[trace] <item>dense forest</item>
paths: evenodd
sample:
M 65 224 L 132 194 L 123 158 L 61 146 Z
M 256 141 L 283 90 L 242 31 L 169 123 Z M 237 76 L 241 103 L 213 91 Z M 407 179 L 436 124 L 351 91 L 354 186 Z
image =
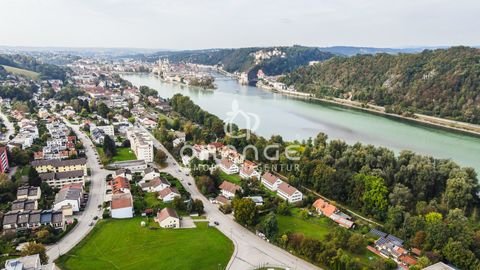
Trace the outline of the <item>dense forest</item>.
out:
M 409 112 L 414 112 L 478 124 L 480 124 L 480 49 L 464 47 L 454 47 L 449 49 L 427 50 L 417 54 L 405 54 L 393 55 L 387 54 L 365 55 L 359 55 L 351 57 L 335 57 L 319 64 L 298 69 L 284 77 L 282 81 L 289 85 L 294 85 L 298 91 L 314 93 L 318 97 L 330 97 L 349 98 L 362 102 L 385 106 L 388 112 L 400 113 Z
M 223 65 L 224 70 L 231 72 L 241 72 L 250 70 L 254 68 L 263 70 L 267 75 L 277 75 L 292 71 L 301 66 L 307 65 L 311 61 L 321 61 L 333 57 L 333 54 L 321 50 L 317 48 L 298 46 L 290 47 L 273 47 L 265 48 L 257 47 L 233 49 L 219 49 L 173 52 L 163 52 L 152 55 L 151 60 L 158 60 L 158 58 L 167 58 L 173 62 L 189 62 L 207 65 Z M 260 63 L 255 64 L 254 58 L 252 54 L 261 50 L 269 51 L 276 48 L 285 53 L 285 57 L 274 57 L 265 60 Z
M 187 97 L 177 94 L 171 98 L 171 104 L 176 112 L 186 119 L 181 121 L 177 119 L 171 124 L 163 120 L 157 133 L 161 141 L 178 156 L 178 149 L 173 148 L 168 130 L 181 128 L 186 133 L 187 139 L 197 143 L 207 143 L 222 137 L 222 143 L 235 146 L 238 150 L 242 150 L 248 145 L 254 145 L 261 154 L 267 146 L 274 144 L 279 145 L 279 152 L 283 153 L 288 145 L 298 145 L 296 153 L 289 156 L 296 155 L 301 159 L 294 162 L 281 153 L 278 164 L 299 164 L 299 170 L 278 171 L 288 178 L 290 183 L 301 189 L 308 188 L 360 212 L 368 217 L 373 218 L 384 225 L 380 229 L 406 240 L 406 246 L 420 248 L 431 263 L 443 260 L 454 264 L 462 269 L 480 269 L 480 229 L 479 216 L 480 206 L 478 177 L 472 168 L 462 168 L 453 161 L 418 155 L 409 151 L 404 151 L 397 155 L 389 149 L 360 143 L 349 145 L 339 140 L 328 140 L 328 136 L 322 133 L 316 137 L 300 142 L 286 142 L 279 136 L 273 136 L 269 139 L 253 134 L 249 139 L 224 136 L 222 127 L 223 123 L 219 118 L 201 109 Z M 257 160 L 251 151 L 247 151 L 246 158 L 264 164 L 273 163 L 261 156 Z M 304 206 L 309 206 L 317 197 L 307 193 Z
M 0 55 L 0 65 L 12 66 L 18 68 L 25 69 L 37 72 L 40 74 L 40 79 L 54 79 L 65 80 L 66 76 L 66 70 L 63 68 L 56 65 L 40 63 L 35 58 L 28 56 L 16 54 L 14 55 Z

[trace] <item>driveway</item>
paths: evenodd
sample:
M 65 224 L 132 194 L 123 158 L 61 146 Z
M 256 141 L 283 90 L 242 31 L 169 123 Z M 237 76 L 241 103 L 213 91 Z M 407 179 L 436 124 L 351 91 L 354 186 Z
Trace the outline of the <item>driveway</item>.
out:
M 154 136 L 143 127 L 139 126 L 151 136 L 155 147 L 165 152 L 168 156 L 167 162 L 168 166 L 162 170 L 178 178 L 187 191 L 192 195 L 192 198 L 202 200 L 206 214 L 211 222 L 217 221 L 219 224 L 217 227 L 220 231 L 232 240 L 235 246 L 234 253 L 226 269 L 231 270 L 240 270 L 253 269 L 258 266 L 272 265 L 283 266 L 292 269 L 300 269 L 304 270 L 311 269 L 321 269 L 291 254 L 284 250 L 261 239 L 251 232 L 231 219 L 229 216 L 225 215 L 218 210 L 217 206 L 209 202 L 209 200 L 200 193 L 195 184 L 193 177 L 186 175 L 186 170 L 179 166 L 173 157 Z M 191 182 L 191 185 L 186 184 Z
M 106 176 L 112 172 L 102 169 L 98 163 L 95 154 L 95 150 L 91 141 L 79 128 L 79 126 L 70 124 L 66 119 L 63 119 L 67 126 L 73 129 L 84 146 L 87 159 L 87 168 L 90 168 L 91 172 L 90 181 L 91 179 L 89 199 L 85 208 L 76 218 L 78 219 L 78 224 L 70 232 L 54 245 L 47 246 L 47 253 L 50 262 L 52 262 L 62 255 L 66 253 L 71 249 L 87 235 L 93 227 L 89 224 L 96 221 L 92 219 L 96 216 L 101 217 L 103 213 L 101 209 L 98 208 L 98 205 L 102 205 L 104 200 L 105 186 L 106 185 L 105 180 Z

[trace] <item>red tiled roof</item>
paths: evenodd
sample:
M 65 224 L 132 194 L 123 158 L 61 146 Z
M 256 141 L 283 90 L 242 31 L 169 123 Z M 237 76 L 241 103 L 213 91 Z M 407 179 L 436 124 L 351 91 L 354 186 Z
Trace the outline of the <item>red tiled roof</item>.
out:
M 337 209 L 334 205 L 330 204 L 324 200 L 320 198 L 313 203 L 313 207 L 315 207 L 317 211 L 321 211 L 324 215 L 328 217 L 330 216 L 337 211 Z
M 227 181 L 225 181 L 218 187 L 222 190 L 224 190 L 234 194 L 237 192 L 235 191 L 241 190 L 241 187 L 235 184 L 231 183 Z
M 160 222 L 164 220 L 169 217 L 179 218 L 175 210 L 172 209 L 167 207 L 163 209 L 157 213 L 157 221 Z
M 117 194 L 113 194 L 112 196 L 111 209 L 119 209 L 128 207 L 132 207 L 133 203 L 132 202 L 132 197 L 130 193 L 119 193 Z
M 174 193 L 180 195 L 180 194 L 176 188 L 174 187 L 168 187 L 158 192 L 159 195 L 162 199 L 169 195 L 169 194 Z
M 417 260 L 412 257 L 408 255 L 401 255 L 399 258 L 400 261 L 410 266 L 413 265 L 415 265 L 417 262 Z
M 286 182 L 282 182 L 278 187 L 277 190 L 279 190 L 285 193 L 289 196 L 293 195 L 296 191 L 298 191 L 295 187 L 291 186 L 287 183 Z
M 119 192 L 122 189 L 130 189 L 130 185 L 128 179 L 125 178 L 120 176 L 116 176 L 112 181 L 112 192 L 115 193 Z
M 278 177 L 269 172 L 267 172 L 263 174 L 262 178 L 266 180 L 266 181 L 272 185 L 279 179 Z

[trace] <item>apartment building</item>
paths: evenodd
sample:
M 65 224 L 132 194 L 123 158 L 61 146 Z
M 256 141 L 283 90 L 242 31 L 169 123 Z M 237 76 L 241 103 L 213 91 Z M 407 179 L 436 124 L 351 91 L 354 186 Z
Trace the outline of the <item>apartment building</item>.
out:
M 153 143 L 149 135 L 138 129 L 132 128 L 127 131 L 127 137 L 130 141 L 131 148 L 134 152 L 138 160 L 145 160 L 145 162 L 153 162 L 154 156 Z

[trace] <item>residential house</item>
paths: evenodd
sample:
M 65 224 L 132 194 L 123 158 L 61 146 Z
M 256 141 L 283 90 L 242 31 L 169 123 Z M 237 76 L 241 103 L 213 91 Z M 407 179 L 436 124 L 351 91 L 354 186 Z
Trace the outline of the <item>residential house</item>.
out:
M 130 191 L 131 187 L 129 182 L 128 179 L 120 176 L 117 176 L 111 180 L 111 185 L 113 194 L 120 193 L 130 193 Z
M 162 177 L 156 177 L 151 180 L 147 182 L 141 183 L 140 185 L 143 191 L 150 192 L 158 192 L 167 188 L 171 186 L 171 185 L 169 182 L 169 181 Z
M 146 168 L 143 172 L 143 176 L 141 181 L 143 182 L 147 182 L 155 178 L 160 176 L 159 172 L 156 169 L 152 168 Z
M 285 182 L 282 182 L 279 186 L 278 184 L 277 192 L 277 196 L 288 201 L 290 203 L 294 203 L 302 201 L 303 197 L 303 194 L 294 187 Z
M 132 181 L 133 177 L 132 172 L 128 169 L 119 169 L 115 171 L 112 176 L 114 178 L 118 176 L 124 177 L 130 181 Z
M 23 199 L 34 200 L 39 200 L 41 197 L 41 191 L 40 187 L 26 186 L 22 186 L 17 189 L 17 200 Z
M 224 181 L 219 187 L 220 190 L 222 195 L 228 199 L 230 199 L 234 197 L 237 191 L 241 191 L 241 187 L 237 185 L 227 181 Z
M 438 262 L 434 264 L 424 268 L 421 270 L 459 270 L 442 262 Z
M 354 224 L 350 217 L 344 214 L 338 210 L 335 206 L 320 198 L 313 203 L 313 206 L 319 214 L 322 214 L 327 217 L 331 219 L 337 223 L 341 226 L 347 228 L 347 229 L 351 228 Z
M 38 201 L 36 200 L 23 199 L 19 199 L 12 202 L 11 209 L 13 211 L 22 211 L 37 210 L 38 208 Z
M 79 184 L 83 186 L 85 184 L 85 180 L 84 171 L 82 170 L 72 170 L 74 171 L 52 172 L 43 173 L 39 174 L 39 176 L 42 181 L 47 183 L 50 187 L 56 188 L 60 188 L 67 184 Z
M 181 195 L 178 190 L 174 187 L 166 187 L 158 192 L 158 198 L 162 200 L 164 202 L 170 202 L 174 200 L 174 198 L 178 197 L 179 199 L 181 196 Z
M 220 169 L 227 174 L 232 175 L 230 174 L 235 174 L 239 172 L 239 167 L 235 163 L 228 159 L 225 158 L 221 160 L 220 165 Z
M 31 162 L 31 165 L 36 169 L 38 173 L 57 172 L 75 171 L 80 170 L 84 171 L 84 175 L 87 175 L 86 160 L 85 158 L 77 158 L 79 159 L 61 160 L 36 160 Z
M 180 219 L 178 215 L 175 210 L 172 209 L 167 207 L 158 212 L 155 221 L 159 223 L 160 227 L 165 228 L 180 228 Z
M 120 219 L 125 218 L 132 218 L 133 216 L 133 198 L 131 194 L 132 193 L 115 193 L 112 195 L 111 210 L 111 217 L 114 218 Z
M 60 190 L 56 195 L 53 207 L 53 210 L 62 210 L 66 216 L 72 215 L 74 213 L 80 211 L 82 205 L 83 195 L 83 184 L 77 184 L 70 184 L 63 186 Z
M 192 152 L 193 153 L 193 157 L 194 157 L 202 161 L 204 160 L 208 160 L 210 156 L 210 153 L 207 148 L 203 145 L 194 144 Z
M 279 185 L 283 183 L 283 182 L 280 178 L 269 172 L 265 172 L 262 176 L 261 179 L 261 183 L 267 188 L 272 191 L 276 191 Z
M 247 160 L 245 160 L 239 173 L 240 177 L 244 179 L 250 179 L 254 178 L 259 179 L 260 177 L 260 173 L 255 169 L 259 166 L 258 165 L 251 161 Z

